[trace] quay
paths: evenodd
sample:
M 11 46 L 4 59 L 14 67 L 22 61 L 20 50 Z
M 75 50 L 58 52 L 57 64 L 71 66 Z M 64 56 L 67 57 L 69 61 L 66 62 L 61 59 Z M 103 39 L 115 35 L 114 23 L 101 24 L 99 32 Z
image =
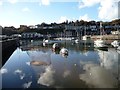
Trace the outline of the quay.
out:
M 112 44 L 110 43 L 113 42 L 115 40 L 116 40 L 120 41 L 120 35 L 118 34 L 119 35 L 115 35 L 111 34 L 113 35 L 97 35 L 91 36 L 92 41 L 93 40 L 100 39 L 106 40 L 107 45 L 108 44 Z
M 19 45 L 18 41 L 19 42 L 18 38 L 12 38 L 14 39 L 9 39 L 0 41 L 1 49 L 1 54 L 2 66 L 3 66 L 8 59 L 17 47 Z

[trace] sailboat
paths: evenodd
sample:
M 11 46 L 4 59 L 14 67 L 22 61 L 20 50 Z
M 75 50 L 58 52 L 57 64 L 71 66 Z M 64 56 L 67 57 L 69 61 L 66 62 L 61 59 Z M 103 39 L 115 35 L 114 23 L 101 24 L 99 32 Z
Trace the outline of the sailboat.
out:
M 94 41 L 94 47 L 100 49 L 107 49 L 108 47 L 106 44 L 105 40 L 104 40 L 101 38 Z M 102 29 L 102 23 L 100 21 L 100 32 Z M 102 35 L 102 34 L 101 33 L 101 35 Z

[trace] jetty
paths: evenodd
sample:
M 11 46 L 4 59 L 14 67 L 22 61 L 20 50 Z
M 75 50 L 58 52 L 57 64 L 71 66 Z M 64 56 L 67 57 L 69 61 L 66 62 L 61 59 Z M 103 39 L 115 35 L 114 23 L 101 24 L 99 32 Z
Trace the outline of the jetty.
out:
M 0 40 L 0 46 L 1 52 L 0 50 L 1 55 L 0 53 L 1 56 L 0 57 L 2 61 L 1 60 L 2 65 L 1 65 L 2 67 L 5 63 L 7 59 L 8 61 L 8 59 L 17 47 L 18 45 L 19 47 L 19 42 L 18 38 L 11 38 L 13 39 Z

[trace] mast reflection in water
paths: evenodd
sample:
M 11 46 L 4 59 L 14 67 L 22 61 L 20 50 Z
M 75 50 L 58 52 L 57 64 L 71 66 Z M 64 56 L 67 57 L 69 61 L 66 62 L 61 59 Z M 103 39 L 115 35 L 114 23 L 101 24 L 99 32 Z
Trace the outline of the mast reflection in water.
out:
M 41 42 L 39 41 L 34 41 L 32 42 L 27 44 L 23 44 L 19 49 L 18 47 L 10 57 L 6 63 L 2 68 L 1 70 L 2 80 L 2 88 L 50 88 L 48 87 L 57 88 L 107 88 L 118 88 L 119 84 L 119 65 L 118 58 L 119 60 L 119 55 L 116 50 L 112 49 L 108 49 L 108 51 L 94 50 L 94 48 L 90 47 L 84 49 L 84 47 L 79 44 L 74 44 L 70 42 L 62 43 L 60 43 L 62 49 L 62 47 L 63 47 L 67 48 L 69 52 L 68 56 L 65 57 L 60 54 L 58 50 L 57 53 L 56 53 L 51 50 L 52 46 L 50 45 L 43 47 Z

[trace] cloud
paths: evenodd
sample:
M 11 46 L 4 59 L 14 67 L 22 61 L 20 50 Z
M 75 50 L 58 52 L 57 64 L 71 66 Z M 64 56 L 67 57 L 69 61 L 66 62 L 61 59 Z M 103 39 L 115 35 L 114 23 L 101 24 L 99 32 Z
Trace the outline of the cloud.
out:
M 4 68 L 3 67 L 0 71 L 1 75 L 2 74 L 8 73 L 8 70 Z
M 29 88 L 31 86 L 32 82 L 31 80 L 30 82 L 23 84 L 23 88 Z
M 90 21 L 91 20 L 88 16 L 87 14 L 84 15 L 79 17 L 79 21 L 80 20 Z
M 11 2 L 9 3 L 14 4 L 18 2 L 18 0 L 8 0 L 8 2 Z
M 118 2 L 117 4 L 114 0 L 105 0 L 100 2 L 101 5 L 98 10 L 99 11 L 98 16 L 100 19 L 105 20 L 103 19 L 108 20 L 119 18 L 118 17 L 118 4 L 117 6 Z
M 0 0 L 0 7 L 3 3 L 2 0 L 1 2 Z
M 84 68 L 85 72 L 84 74 L 80 74 L 79 77 L 80 79 L 86 82 L 86 85 L 87 83 L 89 87 L 102 88 L 112 88 L 116 87 L 118 83 L 117 79 L 113 76 L 111 72 L 110 72 L 104 68 L 97 65 L 98 64 L 91 63 L 87 63 L 83 65 L 83 70 Z
M 82 8 L 89 7 L 93 6 L 97 4 L 101 4 L 100 5 L 98 9 L 98 17 L 102 20 L 109 20 L 118 18 L 118 1 L 120 0 L 83 0 L 79 2 L 79 8 L 81 9 Z
M 102 66 L 108 70 L 109 70 L 114 73 L 118 73 L 118 61 L 119 57 L 118 59 L 119 54 L 115 51 L 110 51 L 109 49 L 109 52 L 104 52 L 99 50 L 98 52 L 99 58 L 100 56 L 100 60 L 101 66 Z M 114 53 L 114 54 L 113 55 L 113 53 Z
M 69 22 L 70 18 L 69 20 L 66 16 L 61 16 L 59 20 L 58 19 L 58 23 L 61 23 L 66 21 L 67 19 Z
M 79 3 L 79 8 L 90 7 L 100 2 L 100 0 L 81 0 L 83 1 L 80 0 Z
M 39 3 L 40 7 L 42 5 L 46 5 L 44 6 L 50 5 L 50 0 L 40 0 L 40 5 Z
M 26 7 L 21 10 L 24 12 L 30 12 L 30 9 Z
M 41 74 L 40 78 L 38 80 L 38 84 L 47 85 L 45 86 L 50 86 L 54 84 L 54 82 L 55 82 L 53 77 L 55 72 L 52 68 L 51 66 L 48 66 L 45 71 L 45 73 Z

